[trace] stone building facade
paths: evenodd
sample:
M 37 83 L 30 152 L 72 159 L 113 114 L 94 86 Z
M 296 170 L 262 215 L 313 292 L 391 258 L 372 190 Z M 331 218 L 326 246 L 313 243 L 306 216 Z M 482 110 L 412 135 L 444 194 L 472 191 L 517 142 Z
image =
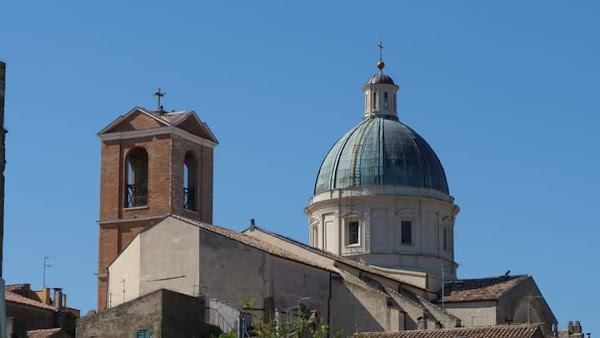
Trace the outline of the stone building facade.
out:
M 138 298 L 121 306 L 109 309 L 100 314 L 86 317 L 77 323 L 77 337 L 88 338 L 102 337 L 107 338 L 153 337 L 206 337 L 219 335 L 215 329 L 204 323 L 204 302 L 202 298 L 193 297 L 170 291 L 161 289 Z

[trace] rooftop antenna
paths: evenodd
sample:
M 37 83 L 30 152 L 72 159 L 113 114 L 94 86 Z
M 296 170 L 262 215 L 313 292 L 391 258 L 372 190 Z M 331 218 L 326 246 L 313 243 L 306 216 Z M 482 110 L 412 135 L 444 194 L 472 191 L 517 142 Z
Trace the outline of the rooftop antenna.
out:
M 49 261 L 51 257 L 47 256 L 44 256 L 43 259 L 43 288 L 46 287 L 46 269 L 54 266 L 53 264 L 49 264 L 48 261 Z
M 163 92 L 161 92 L 161 87 L 158 87 L 157 91 L 152 95 L 157 97 L 157 111 L 161 112 L 163 111 L 163 107 L 161 104 L 161 98 L 165 96 L 167 94 Z

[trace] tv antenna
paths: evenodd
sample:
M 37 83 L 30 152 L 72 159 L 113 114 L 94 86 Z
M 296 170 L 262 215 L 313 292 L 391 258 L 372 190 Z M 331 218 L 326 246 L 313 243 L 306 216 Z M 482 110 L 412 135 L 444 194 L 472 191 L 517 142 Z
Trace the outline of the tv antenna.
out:
M 47 262 L 52 258 L 48 256 L 44 256 L 43 259 L 43 287 L 46 287 L 46 269 L 55 265 Z

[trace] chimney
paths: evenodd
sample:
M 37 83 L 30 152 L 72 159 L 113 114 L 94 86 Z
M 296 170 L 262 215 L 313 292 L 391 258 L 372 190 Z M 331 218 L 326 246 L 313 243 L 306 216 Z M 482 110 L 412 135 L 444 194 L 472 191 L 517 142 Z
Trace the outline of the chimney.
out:
M 567 329 L 569 334 L 572 334 L 574 331 L 573 323 L 574 322 L 570 321 L 568 323 Z
M 582 333 L 582 329 L 580 321 L 575 321 L 574 328 L 573 334 L 574 333 Z
M 53 297 L 54 305 L 56 311 L 62 311 L 63 307 L 63 298 L 62 289 L 60 288 L 54 288 L 54 299 Z
M 254 231 L 255 227 L 255 219 L 251 219 L 250 222 L 250 231 Z

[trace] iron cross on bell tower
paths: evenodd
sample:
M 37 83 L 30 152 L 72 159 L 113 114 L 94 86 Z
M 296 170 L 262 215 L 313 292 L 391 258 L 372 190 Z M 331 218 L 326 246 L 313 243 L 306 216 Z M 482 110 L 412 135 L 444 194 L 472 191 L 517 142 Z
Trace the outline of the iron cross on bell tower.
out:
M 161 87 L 158 87 L 158 90 L 152 95 L 157 97 L 157 111 L 161 112 L 163 111 L 163 107 L 161 104 L 161 98 L 165 96 L 167 94 L 163 92 L 161 92 Z

